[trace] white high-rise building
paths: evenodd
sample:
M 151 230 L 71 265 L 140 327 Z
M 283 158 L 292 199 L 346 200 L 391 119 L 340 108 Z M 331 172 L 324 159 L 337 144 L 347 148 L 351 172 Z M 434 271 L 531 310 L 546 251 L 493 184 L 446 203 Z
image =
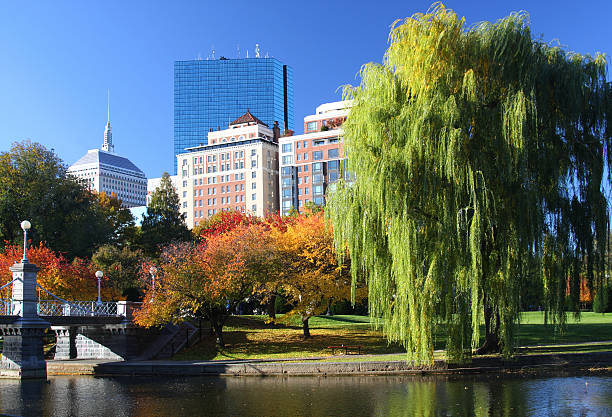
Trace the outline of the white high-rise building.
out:
M 101 149 L 91 149 L 82 157 L 68 168 L 68 172 L 80 180 L 92 190 L 109 194 L 115 194 L 122 202 L 123 206 L 128 207 L 142 206 L 146 205 L 147 179 L 144 173 L 127 158 L 115 154 L 109 117 L 107 119 L 104 134 L 104 141 Z

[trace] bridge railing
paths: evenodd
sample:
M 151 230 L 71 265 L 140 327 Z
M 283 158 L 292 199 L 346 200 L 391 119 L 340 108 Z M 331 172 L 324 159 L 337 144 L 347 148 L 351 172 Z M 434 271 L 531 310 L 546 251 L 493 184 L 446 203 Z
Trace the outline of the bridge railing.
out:
M 61 298 L 50 292 L 38 284 L 36 284 L 39 289 L 50 298 L 42 300 L 39 293 L 38 310 L 38 316 L 115 316 L 119 315 L 117 306 L 117 302 L 78 301 L 68 301 Z
M 13 313 L 13 306 L 12 299 L 0 299 L 0 315 L 12 315 Z
M 39 300 L 38 305 L 38 315 L 43 316 L 114 316 L 118 315 L 117 308 L 117 302 L 106 302 L 98 303 L 95 301 L 76 301 L 66 302 L 55 300 Z

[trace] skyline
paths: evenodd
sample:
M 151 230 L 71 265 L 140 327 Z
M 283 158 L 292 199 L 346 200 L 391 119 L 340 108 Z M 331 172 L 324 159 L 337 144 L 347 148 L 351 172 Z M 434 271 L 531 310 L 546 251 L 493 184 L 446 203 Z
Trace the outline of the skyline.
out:
M 302 119 L 322 103 L 340 100 L 340 86 L 347 84 L 358 85 L 358 69 L 367 62 L 380 62 L 387 47 L 388 29 L 394 20 L 428 10 L 430 1 L 372 3 L 339 1 L 332 4 L 316 1 L 303 5 L 289 5 L 276 1 L 254 4 L 244 1 L 233 2 L 232 6 L 197 2 L 183 2 L 178 5 L 138 1 L 130 3 L 84 4 L 78 2 L 11 4 L 2 4 L 0 53 L 5 64 L 0 69 L 0 86 L 3 92 L 0 107 L 3 121 L 0 125 L 0 151 L 7 151 L 12 142 L 30 139 L 54 150 L 67 165 L 72 164 L 90 149 L 102 147 L 107 108 L 107 89 L 111 95 L 111 122 L 116 153 L 128 158 L 151 178 L 160 176 L 164 170 L 173 173 L 173 61 L 208 57 L 214 45 L 216 57 L 236 58 L 240 47 L 241 57 L 254 56 L 255 44 L 259 44 L 262 56 L 276 57 L 294 69 L 295 134 L 303 133 Z M 444 4 L 466 18 L 468 26 L 483 20 L 495 21 L 513 11 L 526 10 L 530 15 L 532 34 L 548 42 L 557 39 L 568 49 L 582 54 L 612 51 L 612 30 L 607 22 L 612 6 L 602 2 L 591 2 L 588 9 L 573 2 L 545 2 L 535 4 L 513 0 L 500 5 L 482 1 L 469 2 L 449 1 Z

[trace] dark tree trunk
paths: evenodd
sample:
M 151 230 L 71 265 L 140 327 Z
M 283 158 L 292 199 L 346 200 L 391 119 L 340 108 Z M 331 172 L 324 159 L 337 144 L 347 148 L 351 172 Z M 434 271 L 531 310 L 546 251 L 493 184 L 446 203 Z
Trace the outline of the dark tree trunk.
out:
M 307 339 L 311 337 L 309 329 L 309 317 L 303 317 L 302 315 L 301 321 L 302 319 L 303 329 L 303 333 L 304 339 Z
M 328 302 L 328 304 L 326 314 L 328 316 L 333 316 L 332 306 L 333 298 L 330 298 Z
M 267 313 L 271 321 L 274 321 L 276 317 L 275 310 L 276 295 L 275 295 L 273 296 L 272 296 L 270 301 L 268 302 L 267 307 Z
M 476 352 L 479 355 L 493 353 L 497 353 L 500 351 L 499 334 L 499 316 L 496 312 L 495 315 L 492 307 L 486 306 L 484 311 L 485 329 L 485 339 L 483 345 L 478 348 Z
M 223 330 L 222 332 L 224 321 L 224 317 L 221 315 L 213 315 L 211 318 L 211 326 L 214 331 L 216 338 L 216 342 L 217 346 L 222 348 L 224 347 Z

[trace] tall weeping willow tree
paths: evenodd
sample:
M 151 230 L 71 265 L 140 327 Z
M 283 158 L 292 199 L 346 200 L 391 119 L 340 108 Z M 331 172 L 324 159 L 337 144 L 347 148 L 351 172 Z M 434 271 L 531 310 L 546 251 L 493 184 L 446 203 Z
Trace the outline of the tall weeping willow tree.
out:
M 368 283 L 370 315 L 380 317 L 389 340 L 401 342 L 415 361 L 429 364 L 433 359 L 433 334 L 436 326 L 445 326 L 449 356 L 457 361 L 469 358 L 473 351 L 512 353 L 523 287 L 531 279 L 542 283 L 548 318 L 563 325 L 568 295 L 577 303 L 580 277 L 586 277 L 595 290 L 604 286 L 604 254 L 608 228 L 607 205 L 602 183 L 611 177 L 610 85 L 606 81 L 607 64 L 603 55 L 581 55 L 532 39 L 526 13 L 513 14 L 494 23 L 485 22 L 469 28 L 454 12 L 437 3 L 427 14 L 417 14 L 393 25 L 382 65 L 370 63 L 361 68 L 361 86 L 345 88 L 345 97 L 355 101 L 345 126 L 345 148 L 356 180 L 351 184 L 340 184 L 328 203 L 326 213 L 334 227 L 336 247 L 350 249 L 353 280 L 365 275 Z M 479 333 L 480 322 L 485 324 L 484 338 Z

